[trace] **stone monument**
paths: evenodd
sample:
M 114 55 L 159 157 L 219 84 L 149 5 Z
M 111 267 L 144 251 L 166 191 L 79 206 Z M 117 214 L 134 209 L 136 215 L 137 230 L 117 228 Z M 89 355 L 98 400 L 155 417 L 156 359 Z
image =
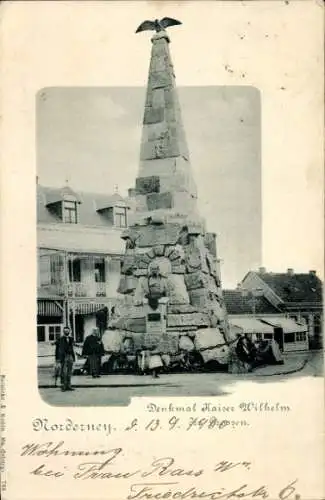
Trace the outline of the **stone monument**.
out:
M 205 222 L 199 214 L 197 204 L 197 189 L 192 173 L 190 159 L 175 82 L 175 77 L 169 49 L 170 39 L 165 29 L 159 29 L 152 37 L 152 47 L 144 113 L 139 168 L 134 189 L 130 190 L 134 199 L 135 211 L 130 215 L 129 226 L 122 235 L 126 244 L 125 255 L 121 267 L 121 278 L 118 292 L 125 295 L 125 306 L 121 312 L 119 328 L 140 334 L 154 326 L 148 324 L 148 313 L 153 319 L 155 306 L 159 317 L 165 333 L 176 340 L 185 335 L 193 340 L 198 329 L 207 328 L 218 330 L 223 340 L 227 340 L 228 328 L 227 316 L 222 295 L 221 281 L 218 270 L 215 234 L 206 231 Z M 152 299 L 150 277 L 153 269 L 157 273 L 156 286 L 159 291 L 155 305 Z

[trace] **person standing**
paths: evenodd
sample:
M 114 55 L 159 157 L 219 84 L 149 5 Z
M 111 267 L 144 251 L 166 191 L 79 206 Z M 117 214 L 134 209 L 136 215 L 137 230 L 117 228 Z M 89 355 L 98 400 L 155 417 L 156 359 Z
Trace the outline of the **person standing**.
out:
M 58 349 L 58 359 L 61 365 L 61 384 L 62 382 L 61 391 L 70 391 L 74 390 L 71 386 L 71 380 L 72 370 L 73 364 L 75 360 L 75 355 L 73 347 L 73 340 L 70 334 L 70 327 L 64 327 L 63 332 L 63 336 L 59 338 Z
M 89 371 L 93 378 L 100 378 L 101 359 L 104 354 L 104 347 L 100 337 L 100 332 L 98 328 L 93 328 L 92 333 L 88 336 L 86 338 L 83 346 L 82 355 L 87 356 L 88 360 Z
M 60 361 L 59 344 L 60 346 L 60 334 L 56 334 L 56 339 L 53 345 L 55 346 L 55 359 L 54 374 L 55 387 L 57 387 L 57 380 L 60 375 L 61 381 L 61 386 L 62 384 L 62 369 Z
M 240 335 L 236 346 L 236 353 L 241 364 L 241 372 L 244 373 L 251 372 L 252 370 L 252 360 L 251 347 L 250 342 L 247 335 Z

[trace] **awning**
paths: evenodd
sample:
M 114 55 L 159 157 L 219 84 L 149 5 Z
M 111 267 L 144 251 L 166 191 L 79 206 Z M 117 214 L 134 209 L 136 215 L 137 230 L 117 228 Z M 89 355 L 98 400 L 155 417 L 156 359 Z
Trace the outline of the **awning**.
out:
M 59 302 L 47 300 L 38 300 L 37 305 L 37 314 L 41 316 L 62 316 L 63 314 L 63 308 Z
M 72 305 L 71 304 L 70 309 L 71 313 L 74 310 L 76 314 L 86 314 L 84 315 L 96 313 L 98 311 L 104 308 L 104 307 L 108 307 L 108 303 L 83 302 L 79 302 Z
M 276 318 L 263 318 L 263 322 L 264 322 L 274 327 L 278 327 L 282 328 L 284 333 L 292 333 L 305 332 L 309 329 L 307 325 L 298 324 L 297 322 L 290 318 L 278 317 L 274 317 Z
M 252 317 L 248 317 L 246 318 L 228 318 L 231 325 L 241 328 L 243 331 L 243 333 L 247 333 L 251 334 L 253 333 L 274 334 L 274 328 L 268 324 L 264 323 L 257 319 Z

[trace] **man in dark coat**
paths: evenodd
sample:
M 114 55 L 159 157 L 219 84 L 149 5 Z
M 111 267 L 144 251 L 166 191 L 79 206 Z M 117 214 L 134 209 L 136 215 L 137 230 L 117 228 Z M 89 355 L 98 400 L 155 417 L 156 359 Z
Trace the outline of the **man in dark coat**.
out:
M 62 369 L 60 361 L 59 347 L 60 343 L 60 334 L 56 334 L 56 339 L 53 345 L 55 346 L 55 362 L 54 371 L 55 387 L 57 387 L 57 380 L 60 375 L 61 381 L 61 386 L 63 385 L 62 376 Z
M 90 372 L 93 378 L 100 378 L 101 359 L 104 354 L 104 347 L 100 337 L 100 333 L 98 328 L 94 328 L 89 336 L 86 337 L 83 347 L 82 355 L 88 357 L 88 364 Z
M 63 332 L 63 336 L 59 340 L 57 350 L 58 359 L 61 365 L 61 378 L 62 384 L 61 391 L 70 391 L 74 390 L 71 386 L 71 380 L 72 370 L 73 364 L 75 360 L 75 355 L 73 347 L 73 340 L 70 334 L 70 327 L 64 327 Z

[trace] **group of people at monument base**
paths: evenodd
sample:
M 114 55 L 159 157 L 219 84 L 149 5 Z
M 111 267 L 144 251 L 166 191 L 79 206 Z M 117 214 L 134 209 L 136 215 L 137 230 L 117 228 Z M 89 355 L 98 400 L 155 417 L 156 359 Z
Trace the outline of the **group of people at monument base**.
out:
M 229 353 L 227 366 L 229 373 L 238 374 L 251 372 L 256 367 L 261 364 L 283 364 L 283 359 L 279 347 L 275 340 L 253 342 L 248 334 L 237 334 L 236 338 L 229 346 Z M 70 334 L 70 327 L 64 327 L 62 336 L 55 341 L 55 365 L 54 374 L 56 387 L 58 378 L 60 378 L 61 391 L 72 391 L 71 378 L 76 357 L 73 339 Z M 83 371 L 87 373 L 93 378 L 101 378 L 102 360 L 107 353 L 98 328 L 93 328 L 91 334 L 87 336 L 83 344 L 81 356 L 86 359 L 83 366 Z M 135 353 L 133 367 L 136 374 L 150 374 L 155 378 L 159 377 L 159 372 L 168 372 L 170 365 L 170 356 L 161 352 L 157 349 L 142 348 Z M 180 352 L 178 361 L 186 371 L 186 352 Z M 124 340 L 125 352 L 130 352 L 129 337 Z M 115 352 L 115 359 L 118 359 L 118 353 Z

